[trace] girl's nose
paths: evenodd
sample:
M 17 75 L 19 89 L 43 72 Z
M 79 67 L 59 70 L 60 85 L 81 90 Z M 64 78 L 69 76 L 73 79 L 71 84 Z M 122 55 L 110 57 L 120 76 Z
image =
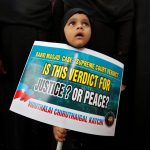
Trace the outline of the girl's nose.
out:
M 80 23 L 77 27 L 77 29 L 83 29 L 82 25 Z

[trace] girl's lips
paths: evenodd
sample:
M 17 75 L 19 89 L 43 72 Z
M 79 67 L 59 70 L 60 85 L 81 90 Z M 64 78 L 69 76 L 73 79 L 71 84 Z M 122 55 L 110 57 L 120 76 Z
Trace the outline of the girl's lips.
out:
M 79 38 L 83 38 L 85 36 L 81 33 L 78 33 L 78 35 L 77 33 L 75 37 Z

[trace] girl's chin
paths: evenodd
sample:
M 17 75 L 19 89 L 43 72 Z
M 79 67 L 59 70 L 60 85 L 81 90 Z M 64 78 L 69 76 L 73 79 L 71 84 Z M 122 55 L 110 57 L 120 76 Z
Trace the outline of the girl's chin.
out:
M 86 45 L 83 43 L 77 43 L 71 46 L 74 46 L 72 47 L 78 48 L 82 48 Z

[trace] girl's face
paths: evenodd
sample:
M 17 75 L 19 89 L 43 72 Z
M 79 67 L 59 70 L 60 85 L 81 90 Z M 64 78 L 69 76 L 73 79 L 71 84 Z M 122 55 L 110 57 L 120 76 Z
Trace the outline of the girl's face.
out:
M 78 48 L 82 48 L 83 47 L 89 42 L 91 35 L 91 27 L 90 22 L 88 18 L 85 14 L 75 13 L 77 14 L 75 14 L 69 18 L 69 19 L 66 24 L 64 28 L 64 33 L 69 44 L 74 47 Z

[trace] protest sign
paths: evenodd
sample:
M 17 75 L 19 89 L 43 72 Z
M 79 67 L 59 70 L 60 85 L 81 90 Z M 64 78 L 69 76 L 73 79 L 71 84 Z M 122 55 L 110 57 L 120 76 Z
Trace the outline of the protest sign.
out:
M 27 61 L 19 83 L 14 96 L 10 109 L 12 111 L 27 117 L 49 124 L 61 127 L 68 129 L 96 135 L 114 136 L 116 123 L 119 104 L 121 84 L 122 86 L 123 69 L 124 65 L 120 62 L 110 57 L 86 48 L 80 49 L 76 49 L 65 44 L 35 41 Z

